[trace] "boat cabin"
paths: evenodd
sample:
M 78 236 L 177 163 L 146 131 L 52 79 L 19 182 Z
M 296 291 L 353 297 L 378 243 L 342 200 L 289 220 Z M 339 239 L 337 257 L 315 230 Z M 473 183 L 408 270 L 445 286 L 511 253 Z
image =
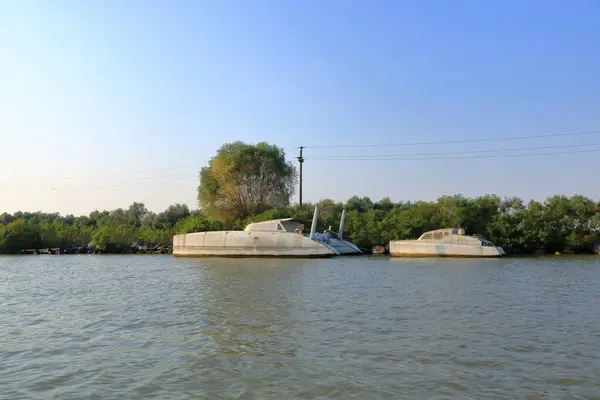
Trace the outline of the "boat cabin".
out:
M 258 222 L 249 224 L 245 227 L 244 231 L 258 231 L 277 232 L 302 233 L 304 226 L 301 222 L 296 220 L 292 218 L 287 218 L 285 219 L 280 219 Z
M 426 232 L 421 235 L 417 240 L 444 240 L 444 238 L 449 238 L 454 235 L 458 235 L 458 229 L 454 228 L 449 228 L 445 229 L 440 229 Z M 462 233 L 464 236 L 464 231 Z
M 460 228 L 447 228 L 443 229 L 434 230 L 423 233 L 417 240 L 422 241 L 448 243 L 454 243 L 475 245 L 488 246 L 495 246 L 493 243 L 479 236 L 471 236 L 465 235 L 464 229 Z

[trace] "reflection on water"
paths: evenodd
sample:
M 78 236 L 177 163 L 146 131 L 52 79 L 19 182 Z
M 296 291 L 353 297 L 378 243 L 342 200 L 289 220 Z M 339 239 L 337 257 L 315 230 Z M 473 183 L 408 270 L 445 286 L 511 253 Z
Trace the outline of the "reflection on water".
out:
M 600 329 L 597 295 L 600 284 L 600 264 L 597 258 L 569 258 L 474 260 L 410 260 L 381 257 L 357 257 L 322 260 L 232 259 L 181 260 L 162 256 L 0 257 L 0 399 L 85 398 L 119 399 L 342 398 L 429 398 L 438 396 L 486 398 L 540 398 L 549 397 L 591 398 L 600 394 Z
M 218 259 L 211 261 L 210 268 L 197 268 L 204 283 L 204 303 L 198 316 L 203 322 L 203 333 L 211 338 L 215 347 L 213 356 L 234 356 L 243 355 L 256 356 L 279 355 L 294 355 L 296 350 L 295 340 L 291 335 L 288 324 L 282 324 L 282 321 L 289 321 L 293 311 L 285 282 L 294 279 L 291 275 L 296 274 L 303 262 L 299 261 L 223 260 Z

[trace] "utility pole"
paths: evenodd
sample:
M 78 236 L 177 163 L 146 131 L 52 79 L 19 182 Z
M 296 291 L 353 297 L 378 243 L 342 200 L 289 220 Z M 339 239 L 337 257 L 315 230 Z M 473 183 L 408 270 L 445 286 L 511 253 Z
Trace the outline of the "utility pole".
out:
M 303 177 L 302 171 L 304 159 L 303 158 L 303 146 L 300 146 L 300 150 L 299 157 L 297 157 L 297 159 L 299 163 L 299 205 L 302 206 L 302 187 L 303 181 L 302 183 Z

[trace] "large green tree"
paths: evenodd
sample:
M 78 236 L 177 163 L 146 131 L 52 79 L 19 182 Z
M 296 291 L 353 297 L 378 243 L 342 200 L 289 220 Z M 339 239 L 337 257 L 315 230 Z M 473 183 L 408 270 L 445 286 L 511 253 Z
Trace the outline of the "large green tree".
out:
M 34 249 L 38 248 L 41 242 L 39 228 L 35 223 L 25 219 L 19 218 L 8 224 L 0 229 L 0 249 L 9 252 L 18 251 L 22 249 Z
M 295 167 L 285 159 L 285 152 L 279 147 L 263 142 L 253 145 L 238 141 L 223 145 L 209 162 L 208 166 L 202 168 L 200 172 L 200 184 L 198 188 L 198 200 L 204 214 L 215 219 L 227 221 L 244 218 L 250 215 L 261 213 L 271 208 L 283 207 L 289 205 L 297 179 L 297 175 Z

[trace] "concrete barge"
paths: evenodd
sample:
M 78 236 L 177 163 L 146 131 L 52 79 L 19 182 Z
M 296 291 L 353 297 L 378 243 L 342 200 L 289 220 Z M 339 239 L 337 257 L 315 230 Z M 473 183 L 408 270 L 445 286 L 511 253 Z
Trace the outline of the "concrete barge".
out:
M 316 227 L 319 211 L 318 205 L 315 210 L 309 236 L 303 234 L 304 224 L 292 218 L 279 219 L 248 224 L 243 231 L 219 231 L 190 233 L 173 236 L 173 255 L 177 257 L 283 257 L 310 258 L 322 258 L 340 255 L 336 248 L 320 238 L 316 232 Z
M 481 258 L 497 258 L 502 257 L 506 254 L 502 247 L 495 245 L 482 237 L 465 235 L 464 229 L 449 228 L 430 231 L 423 234 L 416 240 L 398 240 L 389 242 L 389 251 L 391 256 L 398 257 L 458 257 Z

